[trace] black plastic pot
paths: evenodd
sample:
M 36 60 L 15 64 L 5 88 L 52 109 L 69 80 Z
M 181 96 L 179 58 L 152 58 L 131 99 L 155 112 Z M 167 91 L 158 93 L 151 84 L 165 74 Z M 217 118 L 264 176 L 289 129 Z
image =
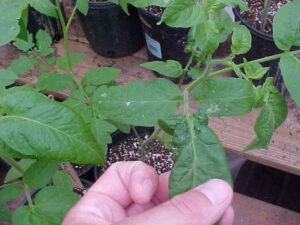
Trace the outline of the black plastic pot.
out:
M 113 3 L 107 1 L 105 2 L 89 2 L 89 8 L 88 15 L 85 16 L 79 12 L 77 13 L 77 17 L 88 41 L 92 49 L 98 54 L 107 57 L 121 57 L 130 55 L 140 49 L 144 44 L 144 39 L 137 11 L 134 7 L 129 6 L 129 10 L 130 16 L 127 16 L 119 6 Z M 73 4 L 76 2 L 73 0 Z
M 31 7 L 29 7 L 28 14 L 28 21 L 27 28 L 30 33 L 35 34 L 40 30 L 44 30 L 51 36 L 53 41 L 57 41 L 61 39 L 63 36 L 62 28 L 58 19 L 47 16 L 37 11 Z M 64 16 L 64 9 L 62 4 L 61 3 L 61 8 Z
M 184 50 L 187 44 L 188 34 L 188 28 L 175 28 L 165 25 L 166 24 L 157 25 L 157 22 L 160 21 L 160 17 L 150 12 L 143 8 L 138 9 L 146 41 L 148 57 L 149 61 L 153 61 L 160 60 L 165 61 L 170 59 L 179 61 L 184 67 L 189 60 L 190 54 L 185 53 Z M 169 79 L 175 82 L 179 79 Z M 156 74 L 161 77 L 157 72 Z M 187 82 L 188 80 L 184 81 Z
M 248 28 L 251 33 L 252 37 L 252 46 L 250 50 L 245 54 L 239 55 L 235 57 L 234 62 L 238 64 L 243 62 L 243 58 L 245 58 L 249 61 L 254 60 L 268 56 L 281 53 L 282 51 L 277 48 L 274 41 L 272 36 L 255 29 L 249 24 L 240 16 L 240 12 L 238 8 L 233 8 L 233 12 L 235 16 L 235 20 L 240 22 Z M 282 95 L 287 95 L 287 90 L 284 84 L 283 78 L 279 66 L 279 59 L 274 60 L 262 63 L 263 67 L 270 67 L 269 72 L 260 80 L 255 83 L 256 85 L 260 85 L 264 82 L 267 77 L 274 77 L 274 84 Z

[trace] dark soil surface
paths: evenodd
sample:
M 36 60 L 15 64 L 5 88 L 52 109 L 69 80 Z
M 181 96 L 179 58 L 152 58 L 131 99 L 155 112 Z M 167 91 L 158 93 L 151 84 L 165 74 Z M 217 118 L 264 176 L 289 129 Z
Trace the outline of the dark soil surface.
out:
M 264 5 L 265 0 L 245 0 L 248 5 L 249 9 L 249 11 L 244 12 L 240 12 L 241 17 L 245 19 L 252 27 L 258 30 L 260 30 L 261 19 L 262 17 Z M 274 16 L 280 7 L 285 4 L 291 1 L 292 0 L 272 0 L 270 8 L 268 14 L 266 24 L 264 31 L 266 33 L 270 35 L 272 35 L 273 31 L 272 27 L 273 21 Z
M 174 164 L 173 153 L 170 149 L 167 149 L 158 139 L 152 139 L 145 147 L 144 145 L 145 158 L 143 161 L 148 164 L 155 168 L 158 174 L 161 174 L 170 170 L 171 170 Z M 115 162 L 122 161 L 132 161 L 141 160 L 141 145 L 136 137 L 131 137 L 129 138 L 114 146 L 113 146 L 108 150 L 106 164 L 102 172 Z M 150 136 L 147 134 L 141 137 L 145 140 Z
M 146 10 L 157 16 L 160 16 L 161 17 L 165 9 L 164 7 L 154 6 L 148 6 L 150 7 L 146 7 Z

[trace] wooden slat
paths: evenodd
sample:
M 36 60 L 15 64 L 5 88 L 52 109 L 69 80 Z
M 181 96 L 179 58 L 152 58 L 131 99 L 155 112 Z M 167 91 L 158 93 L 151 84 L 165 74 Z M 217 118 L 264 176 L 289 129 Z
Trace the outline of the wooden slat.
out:
M 248 197 L 235 193 L 233 203 L 233 207 L 235 211 L 235 218 L 234 225 L 300 225 L 300 214 L 268 203 Z

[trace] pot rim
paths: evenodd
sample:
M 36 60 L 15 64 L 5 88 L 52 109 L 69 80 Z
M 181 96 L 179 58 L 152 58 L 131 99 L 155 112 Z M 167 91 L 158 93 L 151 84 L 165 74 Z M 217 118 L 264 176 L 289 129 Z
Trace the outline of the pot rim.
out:
M 161 16 L 156 15 L 150 12 L 143 7 L 144 8 L 138 8 L 138 12 L 139 11 L 147 15 L 148 16 L 152 17 L 151 18 L 159 21 L 161 18 Z
M 233 10 L 233 12 L 235 16 L 238 20 L 242 22 L 242 24 L 246 26 L 251 32 L 251 33 L 255 34 L 255 35 L 267 40 L 270 41 L 274 42 L 274 40 L 272 36 L 273 35 L 269 35 L 254 28 L 244 19 L 241 17 L 240 13 L 240 9 L 238 7 L 234 7 Z

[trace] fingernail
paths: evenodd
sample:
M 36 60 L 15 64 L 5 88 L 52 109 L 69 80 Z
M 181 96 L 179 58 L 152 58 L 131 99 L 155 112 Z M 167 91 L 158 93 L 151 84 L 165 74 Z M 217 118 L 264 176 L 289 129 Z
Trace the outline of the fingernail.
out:
M 198 191 L 199 191 L 205 195 L 211 202 L 213 205 L 217 205 L 220 204 L 225 201 L 229 197 L 230 193 L 230 189 L 228 188 L 228 184 L 227 184 L 223 181 L 217 179 L 213 179 L 203 184 L 196 188 L 194 189 Z
M 145 179 L 142 183 L 141 185 L 142 187 L 143 192 L 149 196 L 151 196 L 153 194 L 153 190 L 154 186 L 152 181 L 149 179 Z

